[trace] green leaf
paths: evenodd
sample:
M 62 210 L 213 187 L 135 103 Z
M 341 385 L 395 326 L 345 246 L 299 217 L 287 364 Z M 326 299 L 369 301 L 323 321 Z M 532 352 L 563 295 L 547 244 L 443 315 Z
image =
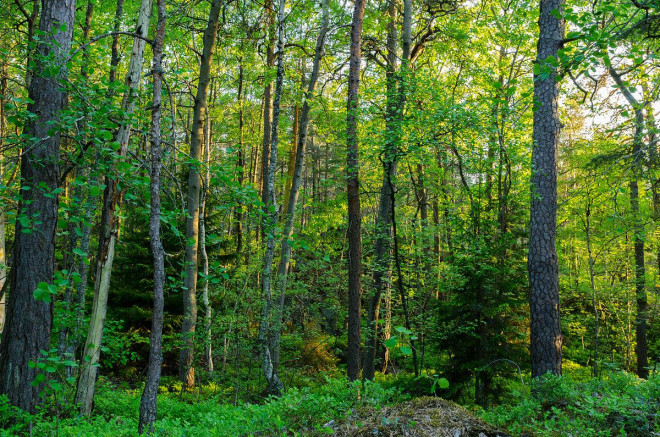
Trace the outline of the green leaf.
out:
M 76 248 L 74 248 L 72 252 L 76 255 L 84 257 L 87 256 L 87 253 L 86 253 L 80 249 Z
M 404 355 L 408 355 L 412 354 L 412 349 L 410 347 L 406 346 L 402 346 L 400 349 L 401 351 Z
M 397 338 L 396 336 L 392 336 L 383 343 L 385 347 L 390 348 L 395 347 L 397 343 Z
M 438 387 L 442 389 L 447 389 L 449 386 L 449 381 L 445 378 L 441 378 L 437 380 L 438 386 Z

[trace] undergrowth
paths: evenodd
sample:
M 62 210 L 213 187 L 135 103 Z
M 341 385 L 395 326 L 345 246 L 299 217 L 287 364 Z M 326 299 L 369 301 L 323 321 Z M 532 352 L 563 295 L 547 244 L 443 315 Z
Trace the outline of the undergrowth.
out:
M 360 381 L 349 383 L 344 379 L 326 379 L 325 383 L 314 387 L 292 388 L 279 398 L 270 398 L 262 404 L 240 403 L 236 405 L 226 403 L 217 396 L 186 395 L 181 398 L 179 393 L 164 393 L 159 396 L 158 407 L 158 419 L 155 426 L 155 433 L 159 436 L 202 436 L 283 435 L 305 435 L 311 432 L 322 430 L 324 424 L 334 419 L 341 419 L 358 407 L 385 405 L 406 400 L 397 388 L 385 388 L 375 383 L 369 383 L 363 386 Z M 93 417 L 87 419 L 76 417 L 53 418 L 52 411 L 31 416 L 22 415 L 12 426 L 0 432 L 2 436 L 27 434 L 42 436 L 97 436 L 120 437 L 137 435 L 138 414 L 141 390 L 126 390 L 111 388 L 106 385 L 97 392 Z M 16 412 L 10 408 L 5 398 L 0 404 L 0 420 L 8 424 Z
M 481 418 L 494 425 L 508 428 L 512 434 L 523 436 L 578 436 L 582 437 L 619 436 L 649 437 L 660 436 L 660 376 L 656 373 L 647 381 L 641 380 L 637 376 L 623 372 L 613 372 L 598 379 L 594 378 L 576 382 L 571 376 L 545 376 L 536 387 L 534 396 L 527 396 L 516 403 L 500 405 L 481 412 Z
M 349 383 L 345 379 L 327 377 L 313 385 L 290 389 L 281 397 L 267 399 L 260 403 L 230 403 L 227 391 L 215 386 L 202 387 L 201 393 L 182 393 L 174 387 L 162 386 L 158 406 L 158 419 L 154 428 L 157 436 L 265 436 L 318 434 L 333 431 L 323 425 L 332 421 L 352 420 L 355 411 L 370 411 L 375 415 L 382 407 L 390 406 L 390 410 L 405 406 L 404 401 L 410 399 L 410 379 L 404 376 L 362 385 L 360 381 Z M 483 410 L 476 406 L 470 406 L 482 419 L 500 429 L 508 429 L 512 436 L 578 436 L 582 437 L 619 436 L 645 437 L 660 436 L 660 375 L 654 374 L 647 382 L 625 372 L 612 372 L 598 379 L 586 378 L 578 374 L 560 377 L 547 376 L 535 385 L 534 397 L 520 389 L 516 400 Z M 43 436 L 102 436 L 119 437 L 136 435 L 141 388 L 128 388 L 101 381 L 95 399 L 94 413 L 91 418 L 81 418 L 75 415 L 75 408 L 61 406 L 56 411 L 53 405 L 46 403 L 40 413 L 30 416 L 9 407 L 6 397 L 0 399 L 0 429 L 0 436 L 28 435 Z

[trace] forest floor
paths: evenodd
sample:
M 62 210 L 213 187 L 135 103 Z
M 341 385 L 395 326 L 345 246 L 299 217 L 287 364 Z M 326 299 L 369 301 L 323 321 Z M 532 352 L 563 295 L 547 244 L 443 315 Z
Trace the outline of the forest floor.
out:
M 647 382 L 625 372 L 613 372 L 598 379 L 590 378 L 578 381 L 571 377 L 547 378 L 541 390 L 533 397 L 523 391 L 506 402 L 484 409 L 475 405 L 463 407 L 439 397 L 413 397 L 404 383 L 397 387 L 397 381 L 412 381 L 404 375 L 379 383 L 348 383 L 345 379 L 324 377 L 315 384 L 306 387 L 289 389 L 283 396 L 258 403 L 231 402 L 232 387 L 209 386 L 196 393 L 182 393 L 164 383 L 158 406 L 159 417 L 155 429 L 155 436 L 293 436 L 297 435 L 498 437 L 507 435 L 524 437 L 539 436 L 628 436 L 651 437 L 660 436 L 660 377 L 656 373 Z M 94 414 L 89 418 L 76 417 L 70 405 L 64 403 L 65 394 L 47 397 L 41 413 L 31 416 L 17 413 L 0 397 L 0 436 L 100 436 L 119 437 L 136 435 L 141 390 L 111 383 L 102 379 L 95 399 Z

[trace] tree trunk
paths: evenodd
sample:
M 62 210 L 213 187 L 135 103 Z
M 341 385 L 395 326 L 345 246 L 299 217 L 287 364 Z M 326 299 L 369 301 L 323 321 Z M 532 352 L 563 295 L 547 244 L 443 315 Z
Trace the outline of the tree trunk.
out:
M 392 231 L 392 212 L 394 196 L 393 189 L 397 172 L 399 145 L 402 133 L 403 110 L 405 106 L 406 88 L 411 46 L 411 24 L 412 6 L 409 0 L 404 0 L 404 6 L 402 36 L 402 64 L 401 71 L 397 74 L 396 64 L 398 57 L 396 24 L 397 18 L 398 2 L 394 1 L 389 3 L 389 14 L 390 18 L 387 42 L 388 49 L 386 139 L 382 161 L 383 165 L 383 180 L 381 186 L 378 213 L 376 221 L 376 241 L 374 251 L 374 286 L 368 301 L 367 322 L 367 333 L 365 343 L 365 356 L 363 374 L 364 379 L 373 379 L 375 372 L 375 356 L 377 336 L 375 314 L 382 294 L 388 281 Z
M 274 336 L 273 355 L 273 366 L 276 373 L 279 369 L 280 343 L 288 272 L 292 251 L 290 242 L 293 232 L 297 202 L 301 184 L 311 106 L 310 103 L 313 99 L 317 81 L 319 76 L 321 59 L 323 54 L 323 48 L 329 25 L 328 0 L 324 0 L 322 5 L 323 15 L 321 26 L 316 43 L 313 67 L 307 90 L 305 94 L 299 123 L 296 123 L 299 130 L 296 136 L 297 140 L 294 169 L 285 215 L 286 215 L 281 248 L 280 260 L 277 277 L 277 284 L 280 296 Z
M 6 240 L 6 222 L 4 206 L 4 202 L 0 202 L 0 334 L 2 334 L 4 326 L 6 311 L 6 289 L 5 285 L 7 277 Z M 5 112 L 5 96 L 7 95 L 8 81 L 7 62 L 3 60 L 0 80 L 0 150 L 4 150 L 4 144 L 6 125 Z M 0 180 L 4 180 L 4 153 L 0 155 Z
M 209 283 L 208 279 L 209 271 L 209 259 L 206 247 L 206 205 L 207 193 L 210 189 L 210 171 L 209 167 L 210 161 L 211 135 L 211 123 L 208 116 L 205 123 L 205 156 L 204 160 L 205 164 L 204 180 L 200 203 L 200 222 L 199 226 L 200 232 L 200 250 L 202 261 L 204 279 L 202 287 L 202 300 L 205 310 L 205 324 L 204 328 L 205 338 L 205 360 L 208 372 L 214 372 L 214 366 L 212 352 L 212 310 L 209 298 Z
M 151 151 L 150 210 L 149 231 L 154 270 L 154 297 L 152 323 L 150 338 L 149 359 L 145 387 L 141 398 L 138 430 L 141 434 L 145 432 L 152 433 L 157 411 L 157 396 L 163 358 L 162 353 L 162 340 L 165 274 L 164 265 L 164 251 L 160 234 L 161 206 L 160 194 L 161 186 L 162 149 L 161 140 L 162 88 L 162 66 L 163 50 L 166 22 L 165 0 L 157 0 L 158 21 L 153 48 L 153 64 L 152 69 L 153 89 L 151 129 Z
M 69 247 L 66 254 L 71 257 L 69 262 L 64 263 L 69 272 L 69 278 L 72 278 L 72 273 L 81 274 L 81 268 L 86 267 L 86 257 L 76 257 L 72 250 L 77 248 L 79 241 L 76 229 L 81 223 L 70 219 L 68 227 L 69 229 Z M 75 184 L 70 187 L 72 194 L 66 197 L 71 198 L 69 208 L 69 216 L 85 214 L 88 210 L 82 201 L 83 198 L 89 198 L 84 194 L 85 188 Z M 66 353 L 69 359 L 73 358 L 73 353 L 76 349 L 71 347 L 73 344 L 77 343 L 70 334 L 72 326 L 68 322 L 61 327 L 60 332 L 58 350 L 60 357 L 64 357 Z M 94 4 L 93 0 L 89 0 L 86 9 L 82 41 L 87 43 L 90 34 L 93 14 L 94 10 Z M 76 286 L 75 282 L 71 281 L 66 287 L 64 303 L 67 311 L 71 311 L 73 304 L 73 291 Z M 89 61 L 89 54 L 87 50 L 83 50 L 83 60 L 81 68 L 81 75 L 84 79 L 88 79 L 88 74 L 87 70 Z M 89 176 L 89 169 L 85 168 L 81 170 L 83 176 Z M 72 367 L 66 367 L 67 377 L 71 376 Z M 89 249 L 88 244 L 87 249 L 81 247 L 78 249 L 87 253 Z M 77 321 L 74 327 L 74 333 L 78 332 L 75 328 L 78 325 Z M 89 231 L 89 227 L 85 226 L 84 229 Z M 80 242 L 82 245 L 82 237 Z
M 396 178 L 398 161 L 396 153 L 400 136 L 400 121 L 398 115 L 399 103 L 399 96 L 397 86 L 397 75 L 398 47 L 396 26 L 399 5 L 399 1 L 389 1 L 388 6 L 388 17 L 389 15 L 387 43 L 386 99 L 386 135 L 384 148 L 382 156 L 383 178 L 381 184 L 378 211 L 375 226 L 376 238 L 374 248 L 373 287 L 367 299 L 367 325 L 363 365 L 363 379 L 372 380 L 375 374 L 375 364 L 377 335 L 376 316 L 381 296 L 389 281 L 389 271 L 392 227 L 391 218 L 391 197 L 389 181 Z
M 29 87 L 29 97 L 32 103 L 28 104 L 28 111 L 36 116 L 28 121 L 24 130 L 24 137 L 39 139 L 35 143 L 26 148 L 21 160 L 21 198 L 18 208 L 19 214 L 15 229 L 14 256 L 5 326 L 0 347 L 0 393 L 7 395 L 11 405 L 32 412 L 39 401 L 38 395 L 43 385 L 32 386 L 39 369 L 29 366 L 29 362 L 41 359 L 41 350 L 49 350 L 53 310 L 51 294 L 36 300 L 33 294 L 39 283 L 52 284 L 55 259 L 55 243 L 58 213 L 59 157 L 60 133 L 52 128 L 65 104 L 66 97 L 61 84 L 66 74 L 66 59 L 69 53 L 74 25 L 76 0 L 43 0 L 43 11 L 39 27 L 41 33 L 35 71 Z M 59 67 L 58 74 L 46 74 L 55 65 Z M 42 63 L 43 56 L 52 59 L 47 66 Z
M 273 107 L 272 126 L 269 164 L 266 176 L 266 192 L 267 196 L 265 204 L 266 214 L 264 221 L 264 237 L 266 241 L 266 247 L 264 258 L 262 284 L 262 291 L 265 302 L 260 326 L 258 339 L 261 351 L 262 367 L 268 386 L 268 392 L 275 395 L 280 395 L 284 387 L 277 374 L 277 370 L 273 364 L 273 330 L 276 318 L 273 313 L 272 282 L 272 265 L 274 257 L 275 243 L 275 230 L 277 222 L 277 208 L 275 194 L 275 177 L 277 162 L 278 129 L 280 113 L 280 104 L 284 75 L 284 14 L 285 0 L 279 0 L 278 15 L 277 72 Z
M 238 96 L 239 114 L 239 142 L 238 146 L 236 167 L 238 183 L 241 188 L 244 186 L 245 169 L 244 120 L 243 95 L 243 85 L 244 79 L 242 59 L 239 59 L 239 66 Z M 235 214 L 234 218 L 235 222 L 236 244 L 236 255 L 238 261 L 243 248 L 243 231 L 244 207 L 240 199 L 235 209 Z
M 98 250 L 94 293 L 90 323 L 83 354 L 84 359 L 81 367 L 75 399 L 76 404 L 80 405 L 82 415 L 89 416 L 91 413 L 103 331 L 107 309 L 107 303 L 118 228 L 118 221 L 115 214 L 120 204 L 121 194 L 118 186 L 118 182 L 113 175 L 106 176 Z M 127 91 L 123 98 L 122 109 L 127 116 L 133 113 L 136 107 L 137 91 L 141 76 L 145 44 L 144 40 L 135 37 L 129 69 L 126 79 Z M 136 33 L 145 37 L 148 33 L 149 21 L 152 10 L 152 0 L 142 0 L 137 23 Z M 125 122 L 120 127 L 117 134 L 117 140 L 120 144 L 119 159 L 124 159 L 127 154 L 131 130 L 131 122 Z
M 264 206 L 267 202 L 267 177 L 269 165 L 270 148 L 271 144 L 272 117 L 273 83 L 271 75 L 271 71 L 275 63 L 274 45 L 275 41 L 273 2 L 274 0 L 266 0 L 265 5 L 264 14 L 267 37 L 266 48 L 266 63 L 265 80 L 263 112 L 263 135 L 261 165 L 261 196 Z M 261 237 L 266 238 L 265 234 Z M 267 214 L 267 210 L 263 211 Z M 262 234 L 264 230 L 262 226 Z
M 538 106 L 534 111 L 531 192 L 530 229 L 528 264 L 530 288 L 530 330 L 532 377 L 540 377 L 546 373 L 561 374 L 562 352 L 562 339 L 560 321 L 560 307 L 557 252 L 555 247 L 557 200 L 557 150 L 558 138 L 561 125 L 558 116 L 558 89 L 556 68 L 546 62 L 549 57 L 557 58 L 559 48 L 564 35 L 564 19 L 555 17 L 555 13 L 563 14 L 563 0 L 541 0 L 540 5 L 538 52 L 536 62 L 543 72 L 535 77 L 534 88 L 534 100 Z
M 631 179 L 629 183 L 631 211 L 633 216 L 635 265 L 636 317 L 635 321 L 636 343 L 637 373 L 640 378 L 648 379 L 649 374 L 648 365 L 647 324 L 647 310 L 648 306 L 645 283 L 645 260 L 644 225 L 643 220 L 640 216 L 639 203 L 639 192 L 637 178 L 641 175 L 644 125 L 644 107 L 634 96 L 623 82 L 621 75 L 611 65 L 608 69 L 610 75 L 634 111 L 635 119 L 632 149 Z
M 593 376 L 597 378 L 599 374 L 598 363 L 599 358 L 598 354 L 599 350 L 599 316 L 597 304 L 597 298 L 595 282 L 595 260 L 593 254 L 591 238 L 592 238 L 591 221 L 590 223 L 591 204 L 590 193 L 587 188 L 587 204 L 585 214 L 585 219 L 584 223 L 585 227 L 586 240 L 588 259 L 590 282 L 592 297 L 592 309 L 594 317 L 594 351 Z
M 195 383 L 194 356 L 194 336 L 197 319 L 197 307 L 196 294 L 198 270 L 199 223 L 201 182 L 200 166 L 204 126 L 207 116 L 207 98 L 210 80 L 211 66 L 214 48 L 215 48 L 219 14 L 223 4 L 223 0 L 213 0 L 203 40 L 203 50 L 200 62 L 200 70 L 198 86 L 193 111 L 193 119 L 190 148 L 190 163 L 188 180 L 186 234 L 185 263 L 185 272 L 183 298 L 182 346 L 179 357 L 179 377 L 187 389 L 194 387 Z
M 348 317 L 347 375 L 349 380 L 355 380 L 359 378 L 360 368 L 361 318 L 361 276 L 362 268 L 361 213 L 359 191 L 359 169 L 358 136 L 357 130 L 358 120 L 359 79 L 361 60 L 361 46 L 363 22 L 365 6 L 365 0 L 356 0 L 353 13 L 351 34 L 349 68 L 347 104 L 347 186 L 348 212 L 348 286 L 349 292 Z

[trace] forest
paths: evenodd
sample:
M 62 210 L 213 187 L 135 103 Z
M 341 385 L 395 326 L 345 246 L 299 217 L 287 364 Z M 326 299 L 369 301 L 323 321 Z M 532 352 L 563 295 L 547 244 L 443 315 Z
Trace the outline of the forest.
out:
M 660 0 L 1 0 L 0 17 L 0 436 L 299 436 L 660 436 L 660 127 Z

